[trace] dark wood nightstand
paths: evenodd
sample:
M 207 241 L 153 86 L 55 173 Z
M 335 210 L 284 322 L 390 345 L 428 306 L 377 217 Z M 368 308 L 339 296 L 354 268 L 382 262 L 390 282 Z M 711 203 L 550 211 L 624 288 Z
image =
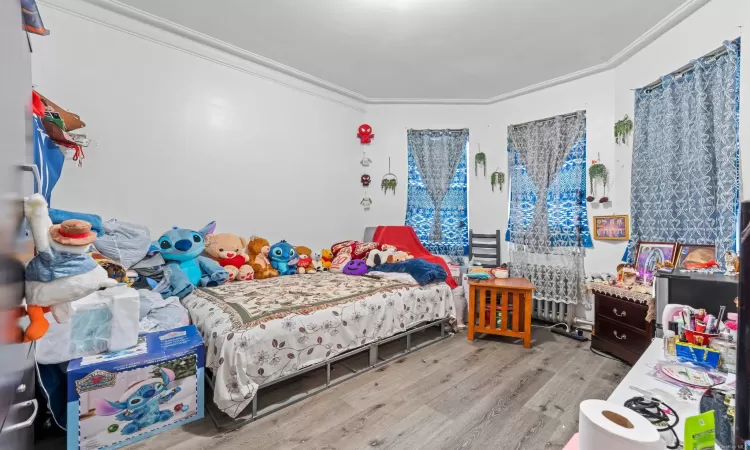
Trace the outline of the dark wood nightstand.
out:
M 654 299 L 649 295 L 619 289 L 615 287 L 590 288 L 595 296 L 595 323 L 592 339 L 591 348 L 611 354 L 631 364 L 635 364 L 639 358 L 649 346 L 654 336 L 655 326 L 654 313 Z

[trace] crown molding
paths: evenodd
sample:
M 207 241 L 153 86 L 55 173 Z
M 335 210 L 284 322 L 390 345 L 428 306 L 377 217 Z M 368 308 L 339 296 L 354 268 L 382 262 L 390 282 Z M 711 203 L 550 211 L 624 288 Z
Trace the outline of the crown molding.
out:
M 485 99 L 379 98 L 371 98 L 275 61 L 162 18 L 114 0 L 38 0 L 42 4 L 151 41 L 162 44 L 282 85 L 364 112 L 358 104 L 484 105 L 492 104 L 579 79 L 616 68 L 706 4 L 712 0 L 687 0 L 624 49 L 605 62 L 579 71 Z M 175 42 L 161 34 L 157 35 L 144 28 L 136 29 L 117 23 L 117 17 L 104 18 L 94 10 L 84 6 L 93 6 L 181 38 L 187 41 Z M 212 52 L 208 54 L 205 47 L 269 69 L 269 73 L 263 73 L 228 61 Z M 200 44 L 192 47 L 189 42 Z M 346 100 L 355 100 L 355 104 Z
M 43 5 L 88 21 L 224 66 L 319 98 L 365 113 L 364 105 L 368 99 L 362 95 L 253 53 L 124 4 L 116 0 L 37 0 Z

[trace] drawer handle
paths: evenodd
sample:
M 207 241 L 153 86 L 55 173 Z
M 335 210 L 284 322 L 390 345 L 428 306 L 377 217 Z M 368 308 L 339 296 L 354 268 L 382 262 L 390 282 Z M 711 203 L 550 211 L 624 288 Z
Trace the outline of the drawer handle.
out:
M 620 340 L 625 340 L 626 338 L 626 334 L 618 335 L 618 333 L 616 330 L 612 332 L 616 338 Z
M 626 311 L 622 311 L 621 315 L 616 308 L 613 308 L 613 312 L 616 316 L 621 317 L 625 317 L 626 315 Z
M 30 417 L 26 421 L 16 424 L 9 426 L 4 427 L 0 432 L 1 433 L 11 432 L 17 430 L 28 427 L 32 425 L 37 415 L 38 409 L 38 404 L 36 398 L 28 401 L 16 404 L 10 407 L 10 410 L 16 410 L 24 408 L 29 406 L 33 406 L 33 411 Z

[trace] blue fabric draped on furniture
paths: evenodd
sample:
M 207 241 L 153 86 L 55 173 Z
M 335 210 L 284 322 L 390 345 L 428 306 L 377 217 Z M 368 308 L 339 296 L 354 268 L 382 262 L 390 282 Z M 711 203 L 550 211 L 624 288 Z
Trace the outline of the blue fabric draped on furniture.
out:
M 725 250 L 735 251 L 739 198 L 739 79 L 740 50 L 738 41 L 724 43 L 727 52 L 693 61 L 693 68 L 680 77 L 666 75 L 658 87 L 637 89 L 635 93 L 635 126 L 632 168 L 631 217 L 631 238 L 623 260 L 633 262 L 638 241 L 669 242 L 715 245 L 718 263 L 723 267 Z
M 467 152 L 469 129 L 460 130 L 409 130 L 407 134 L 408 142 L 408 190 L 407 207 L 405 224 L 413 228 L 423 245 L 433 254 L 457 256 L 468 254 Z

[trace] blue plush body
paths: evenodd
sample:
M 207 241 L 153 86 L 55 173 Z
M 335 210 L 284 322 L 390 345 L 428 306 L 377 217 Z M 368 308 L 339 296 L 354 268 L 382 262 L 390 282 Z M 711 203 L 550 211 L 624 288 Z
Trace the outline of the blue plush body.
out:
M 110 409 L 106 412 L 117 412 L 114 419 L 130 422 L 122 427 L 121 434 L 126 435 L 135 433 L 149 426 L 172 419 L 174 413 L 170 410 L 161 410 L 160 406 L 170 400 L 182 389 L 178 386 L 172 389 L 168 389 L 168 385 L 171 381 L 170 379 L 173 375 L 162 369 L 162 380 L 142 385 L 124 400 L 116 402 L 108 401 Z
M 289 275 L 297 273 L 296 264 L 299 260 L 296 252 L 293 246 L 283 240 L 270 247 L 269 257 L 270 257 L 272 267 L 278 271 L 280 275 Z
M 437 264 L 431 263 L 421 258 L 417 258 L 397 263 L 377 265 L 370 270 L 375 271 L 388 272 L 409 273 L 421 285 L 425 285 L 431 283 L 445 281 L 447 275 L 443 267 Z
M 169 287 L 160 293 L 163 297 L 176 296 L 182 298 L 192 292 L 196 286 L 216 286 L 225 282 L 228 278 L 228 273 L 215 261 L 201 255 L 205 248 L 205 235 L 213 232 L 216 222 L 212 222 L 200 230 L 196 231 L 185 229 L 175 228 L 163 234 L 155 244 L 160 250 L 162 256 L 166 262 L 169 270 Z

